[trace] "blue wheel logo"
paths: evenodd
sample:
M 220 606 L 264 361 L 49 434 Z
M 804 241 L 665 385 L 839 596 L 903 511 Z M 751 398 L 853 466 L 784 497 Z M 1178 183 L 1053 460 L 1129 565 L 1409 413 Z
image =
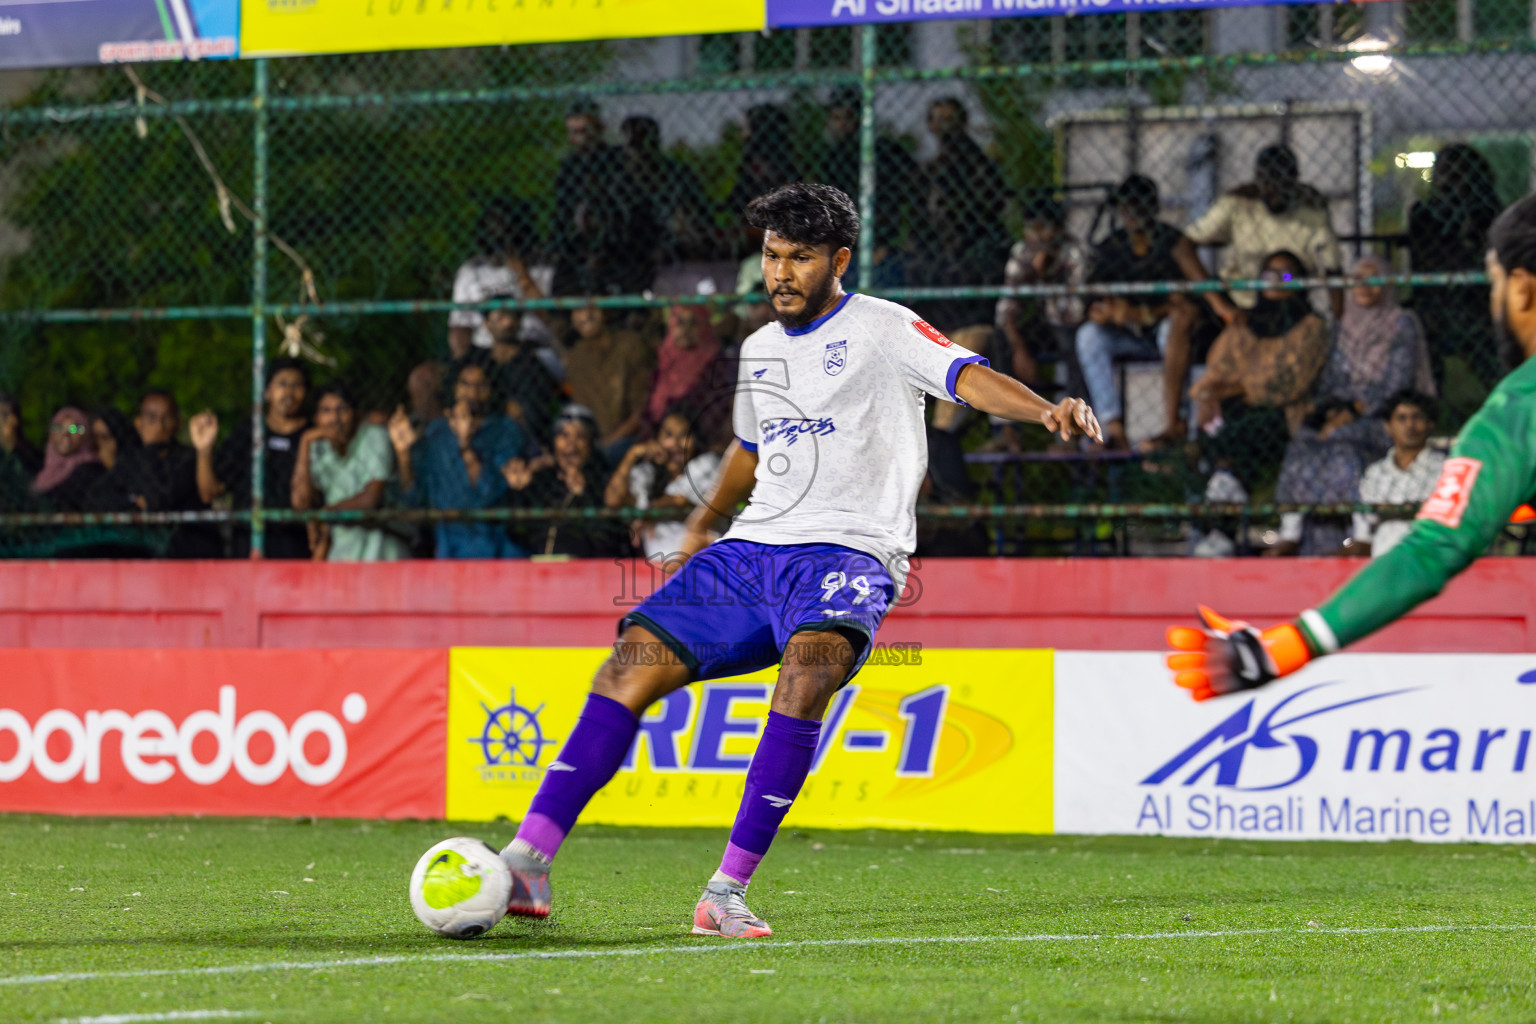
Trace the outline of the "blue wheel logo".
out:
M 467 740 L 481 746 L 486 765 L 513 765 L 536 766 L 544 748 L 557 742 L 544 736 L 538 718 L 545 705 L 530 709 L 517 704 L 514 690 L 509 690 L 509 699 L 506 705 L 493 709 L 481 702 L 487 720 L 480 736 Z

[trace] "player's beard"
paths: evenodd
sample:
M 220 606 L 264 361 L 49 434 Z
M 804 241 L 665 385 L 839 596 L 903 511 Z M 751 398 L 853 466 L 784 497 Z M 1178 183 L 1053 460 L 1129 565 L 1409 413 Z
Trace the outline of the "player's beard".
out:
M 1508 326 L 1507 309 L 1501 309 L 1493 321 L 1494 332 L 1497 343 L 1500 363 L 1506 373 L 1512 372 L 1526 360 L 1527 356 L 1522 345 Z
M 792 315 L 779 312 L 775 306 L 774 311 L 777 320 L 785 328 L 795 329 L 806 326 L 820 315 L 829 303 L 837 282 L 836 274 L 830 268 L 824 278 L 811 290 L 800 292 L 805 300 L 800 313 Z

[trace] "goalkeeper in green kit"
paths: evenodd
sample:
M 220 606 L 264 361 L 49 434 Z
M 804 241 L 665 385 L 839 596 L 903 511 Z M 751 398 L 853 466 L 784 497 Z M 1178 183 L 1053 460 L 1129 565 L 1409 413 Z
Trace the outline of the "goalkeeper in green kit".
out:
M 1230 621 L 1202 605 L 1205 630 L 1175 625 L 1168 630 L 1168 664 L 1177 682 L 1199 700 L 1260 686 L 1295 671 L 1314 658 L 1334 652 L 1382 628 L 1440 592 L 1444 585 L 1485 551 L 1517 509 L 1536 496 L 1536 358 L 1536 255 L 1536 194 L 1508 207 L 1490 228 L 1487 261 L 1492 316 L 1506 362 L 1514 367 L 1460 432 L 1432 495 L 1425 501 L 1408 536 L 1386 554 L 1368 564 L 1319 607 L 1303 611 L 1296 621 L 1259 630 L 1245 623 Z

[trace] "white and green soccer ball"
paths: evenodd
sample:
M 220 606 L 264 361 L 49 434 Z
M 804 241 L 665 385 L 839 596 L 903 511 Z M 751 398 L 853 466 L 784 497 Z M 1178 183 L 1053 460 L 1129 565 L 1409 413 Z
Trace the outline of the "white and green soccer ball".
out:
M 446 937 L 465 939 L 476 937 L 490 930 L 505 915 L 511 894 L 512 880 L 508 866 L 497 851 L 482 840 L 466 837 L 454 837 L 434 845 L 418 861 L 410 879 L 410 897 L 413 910 L 420 921 L 430 929 Z

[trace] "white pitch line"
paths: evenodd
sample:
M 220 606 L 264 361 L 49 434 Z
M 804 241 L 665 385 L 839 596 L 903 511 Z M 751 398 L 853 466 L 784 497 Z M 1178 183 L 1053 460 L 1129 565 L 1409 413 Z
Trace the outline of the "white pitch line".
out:
M 245 1018 L 257 1016 L 256 1011 L 215 1010 L 174 1011 L 155 1013 L 140 1013 L 114 1014 L 74 1018 L 61 1018 L 57 1024 L 135 1024 L 143 1022 Z
M 1447 925 L 1316 928 L 1276 928 L 1134 933 L 1094 933 L 846 938 L 842 939 L 705 943 L 667 946 L 577 950 L 551 950 L 503 953 L 394 955 L 315 961 L 281 961 L 194 968 L 177 968 L 0 976 L 0 987 L 172 976 L 211 976 L 284 971 L 320 971 L 340 968 L 445 963 L 477 964 L 537 960 L 588 959 L 753 951 L 767 952 L 811 948 L 1016 943 L 1057 943 L 1212 939 L 1259 936 L 1353 936 L 1534 931 L 1536 924 Z

